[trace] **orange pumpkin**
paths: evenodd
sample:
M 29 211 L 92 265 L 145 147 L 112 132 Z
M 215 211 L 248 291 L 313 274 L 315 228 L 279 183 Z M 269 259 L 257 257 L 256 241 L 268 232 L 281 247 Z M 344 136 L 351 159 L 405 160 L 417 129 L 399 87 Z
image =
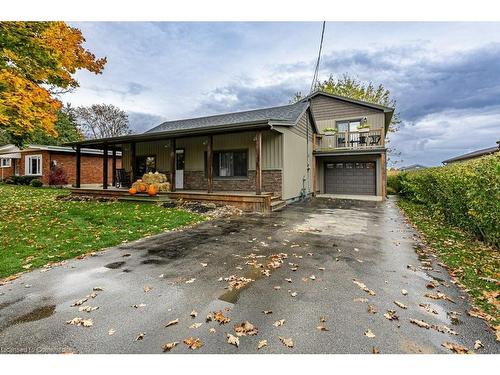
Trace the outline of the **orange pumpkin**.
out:
M 138 190 L 141 192 L 146 192 L 147 188 L 146 184 L 142 183 L 139 183 L 138 186 Z
M 129 194 L 131 195 L 135 195 L 137 193 L 137 189 L 135 188 L 130 188 L 128 191 Z
M 149 196 L 156 196 L 158 192 L 156 186 L 155 187 L 152 183 L 148 188 L 147 192 Z

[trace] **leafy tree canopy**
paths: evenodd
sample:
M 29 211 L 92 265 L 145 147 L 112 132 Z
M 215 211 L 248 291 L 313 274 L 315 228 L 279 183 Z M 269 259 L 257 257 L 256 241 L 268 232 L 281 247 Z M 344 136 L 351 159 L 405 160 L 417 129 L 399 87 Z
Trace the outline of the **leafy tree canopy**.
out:
M 101 73 L 106 62 L 106 58 L 97 59 L 92 53 L 83 47 L 85 40 L 80 30 L 69 26 L 63 22 L 13 22 L 1 21 L 0 26 L 0 127 L 14 138 L 18 143 L 31 134 L 37 131 L 57 137 L 58 133 L 55 125 L 59 118 L 60 102 L 54 95 L 78 87 L 78 83 L 73 75 L 78 69 L 85 69 L 97 74 Z

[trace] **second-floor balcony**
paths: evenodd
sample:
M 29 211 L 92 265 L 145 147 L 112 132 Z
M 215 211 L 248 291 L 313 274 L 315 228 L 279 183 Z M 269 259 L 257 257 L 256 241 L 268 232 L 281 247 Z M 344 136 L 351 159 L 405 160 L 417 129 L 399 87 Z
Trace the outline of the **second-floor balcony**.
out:
M 314 151 L 323 152 L 327 151 L 351 149 L 358 150 L 384 147 L 384 138 L 383 129 L 367 129 L 366 131 L 362 131 L 348 132 L 350 131 L 332 133 L 318 134 L 314 138 Z

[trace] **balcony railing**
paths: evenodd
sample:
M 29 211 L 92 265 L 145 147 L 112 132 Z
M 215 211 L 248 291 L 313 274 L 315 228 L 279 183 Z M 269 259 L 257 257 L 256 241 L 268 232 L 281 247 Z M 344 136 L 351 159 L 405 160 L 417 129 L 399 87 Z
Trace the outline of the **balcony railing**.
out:
M 365 132 L 341 132 L 334 134 L 321 134 L 315 135 L 314 146 L 314 151 L 329 151 L 337 149 L 360 149 L 379 148 L 384 146 L 383 129 L 373 129 Z

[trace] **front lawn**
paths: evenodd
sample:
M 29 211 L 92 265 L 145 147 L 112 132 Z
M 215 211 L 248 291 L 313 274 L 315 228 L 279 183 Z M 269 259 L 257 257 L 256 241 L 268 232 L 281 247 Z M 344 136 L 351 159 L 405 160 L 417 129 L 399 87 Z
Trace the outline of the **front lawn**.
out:
M 153 205 L 116 202 L 82 202 L 60 201 L 55 198 L 62 194 L 69 194 L 68 190 L 7 185 L 0 184 L 0 278 L 25 270 L 40 267 L 50 262 L 57 262 L 86 253 L 169 230 L 203 220 L 203 216 L 176 209 L 168 209 Z
M 475 239 L 473 235 L 445 223 L 443 219 L 430 212 L 425 206 L 402 199 L 397 203 L 412 222 L 424 236 L 429 246 L 435 250 L 441 261 L 450 268 L 450 273 L 466 288 L 473 299 L 475 305 L 492 317 L 492 326 L 500 325 L 500 254 L 499 250 Z

